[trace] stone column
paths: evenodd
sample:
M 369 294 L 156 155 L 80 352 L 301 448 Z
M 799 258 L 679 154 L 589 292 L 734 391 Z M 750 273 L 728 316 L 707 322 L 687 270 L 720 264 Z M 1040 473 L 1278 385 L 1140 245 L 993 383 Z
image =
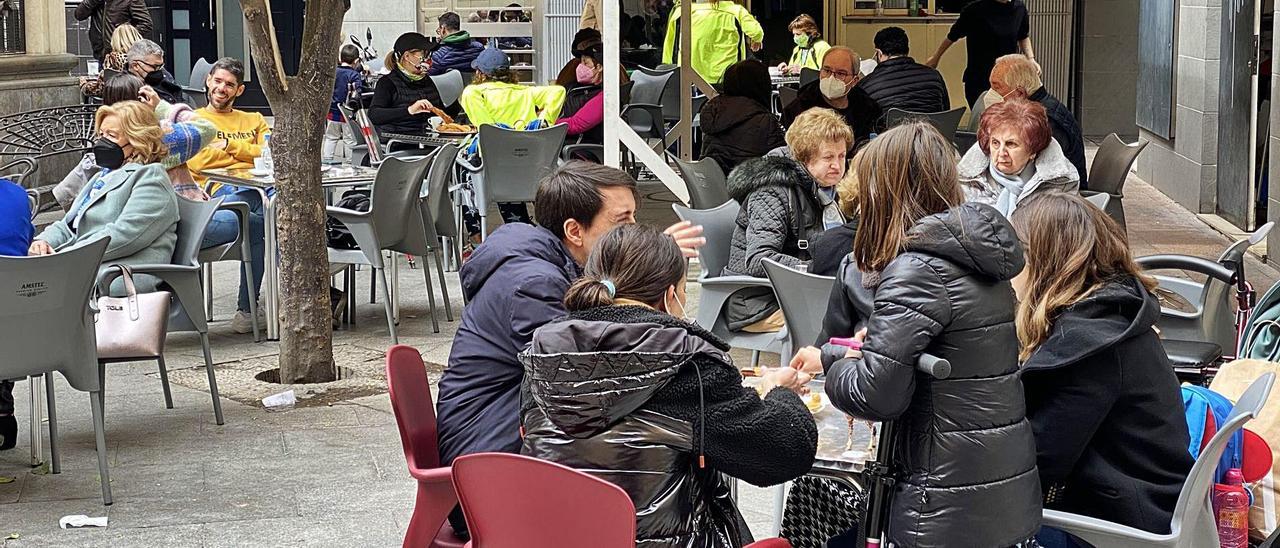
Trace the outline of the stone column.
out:
M 21 55 L 0 56 L 0 115 L 48 107 L 81 103 L 81 97 L 74 77 L 69 76 L 69 72 L 77 63 L 76 58 L 66 52 L 66 24 L 63 0 L 27 0 L 24 4 L 25 9 L 26 53 Z

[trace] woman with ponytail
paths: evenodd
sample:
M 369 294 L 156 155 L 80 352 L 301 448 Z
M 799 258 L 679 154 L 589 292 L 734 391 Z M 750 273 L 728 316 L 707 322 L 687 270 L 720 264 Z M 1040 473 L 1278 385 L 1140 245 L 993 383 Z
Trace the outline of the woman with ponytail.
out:
M 1123 229 L 1106 214 L 1073 192 L 1037 194 L 1014 212 L 1011 221 L 1026 251 L 1026 268 L 1012 282 L 1019 299 L 1016 322 L 1022 361 L 1027 415 L 1035 433 L 1038 472 L 1047 508 L 1082 514 L 1158 534 L 1168 533 L 1179 492 L 1194 461 L 1188 452 L 1189 436 L 1177 379 L 1154 326 L 1160 312 L 1153 278 L 1143 274 L 1132 258 Z M 1039 537 L 1044 547 L 1076 546 L 1048 530 Z
M 812 467 L 817 441 L 816 426 L 800 397 L 809 376 L 787 367 L 765 373 L 758 392 L 745 387 L 723 341 L 685 319 L 685 260 L 673 238 L 645 225 L 621 225 L 602 237 L 587 262 L 584 276 L 570 286 L 564 300 L 570 316 L 537 329 L 521 360 L 525 368 L 522 411 L 523 453 L 591 472 L 627 490 L 637 509 L 637 544 L 641 546 L 702 547 L 738 547 L 750 541 L 750 535 L 722 477 L 723 473 L 763 487 L 798 478 Z

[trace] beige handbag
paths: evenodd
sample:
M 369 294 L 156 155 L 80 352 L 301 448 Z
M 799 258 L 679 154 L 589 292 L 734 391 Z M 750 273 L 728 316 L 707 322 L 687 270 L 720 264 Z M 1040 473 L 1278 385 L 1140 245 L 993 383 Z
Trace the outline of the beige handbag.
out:
M 116 264 L 107 268 L 121 270 L 127 297 L 114 297 L 104 296 L 97 299 L 98 313 L 95 320 L 98 359 L 155 358 L 163 355 L 171 297 L 171 293 L 164 291 L 138 294 L 133 279 L 133 272 L 128 266 Z

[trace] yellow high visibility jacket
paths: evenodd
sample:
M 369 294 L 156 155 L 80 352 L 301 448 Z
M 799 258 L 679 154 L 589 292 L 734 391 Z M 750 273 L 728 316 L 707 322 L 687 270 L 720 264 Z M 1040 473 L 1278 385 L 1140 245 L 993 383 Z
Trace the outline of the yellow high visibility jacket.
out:
M 818 39 L 807 48 L 802 48 L 797 46 L 793 49 L 793 53 L 788 64 L 790 66 L 797 66 L 810 68 L 816 70 L 821 70 L 821 62 L 823 57 L 831 46 L 824 40 Z
M 557 120 L 565 100 L 566 90 L 560 86 L 529 86 L 496 81 L 491 81 L 467 86 L 458 99 L 471 124 L 478 126 L 484 124 L 504 124 L 513 128 L 522 128 L 536 119 L 541 118 L 553 125 Z
M 708 2 L 696 2 L 691 5 L 692 35 L 691 66 L 709 84 L 719 84 L 727 67 L 747 57 L 747 44 L 762 42 L 764 35 L 762 27 L 746 8 L 729 0 L 716 0 Z M 678 63 L 679 21 L 681 10 L 679 1 L 672 7 L 663 49 L 663 62 L 669 64 Z

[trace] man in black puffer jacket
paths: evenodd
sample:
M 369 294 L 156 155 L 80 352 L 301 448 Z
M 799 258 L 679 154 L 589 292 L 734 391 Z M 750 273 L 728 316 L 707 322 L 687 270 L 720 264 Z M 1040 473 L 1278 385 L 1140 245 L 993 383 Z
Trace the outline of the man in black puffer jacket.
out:
M 727 184 L 729 195 L 741 205 L 733 234 L 725 275 L 741 275 L 765 278 L 763 259 L 771 259 L 789 267 L 805 265 L 809 262 L 808 244 L 824 227 L 817 183 L 800 163 L 782 156 L 768 156 L 746 161 L 729 174 Z M 730 297 L 725 309 L 725 320 L 730 330 L 741 330 L 766 320 L 780 310 L 770 288 L 740 290 Z
M 1024 542 L 1035 534 L 1041 521 L 1041 495 L 1032 427 L 1027 420 L 1019 372 L 1014 295 L 1009 282 L 1024 267 L 1023 249 L 1007 220 L 989 205 L 966 203 L 920 220 L 907 233 L 906 249 L 878 273 L 861 274 L 848 257 L 841 266 L 820 337 L 853 336 L 857 322 L 866 321 L 867 335 L 860 359 L 844 357 L 845 348 L 824 347 L 821 358 L 827 377 L 825 389 L 835 407 L 854 416 L 877 421 L 896 420 L 900 437 L 894 468 L 900 473 L 890 503 L 888 537 L 899 548 L 1005 548 Z M 953 370 L 944 381 L 918 374 L 912 366 L 924 352 L 949 360 Z M 874 294 L 870 318 L 854 303 L 865 302 L 869 286 Z
M 859 82 L 858 87 L 866 91 L 885 113 L 892 108 L 921 113 L 943 112 L 950 109 L 949 94 L 944 80 L 937 70 L 916 62 L 909 55 L 909 42 L 906 32 L 900 27 L 887 27 L 876 34 L 874 40 L 878 65 L 873 71 Z

